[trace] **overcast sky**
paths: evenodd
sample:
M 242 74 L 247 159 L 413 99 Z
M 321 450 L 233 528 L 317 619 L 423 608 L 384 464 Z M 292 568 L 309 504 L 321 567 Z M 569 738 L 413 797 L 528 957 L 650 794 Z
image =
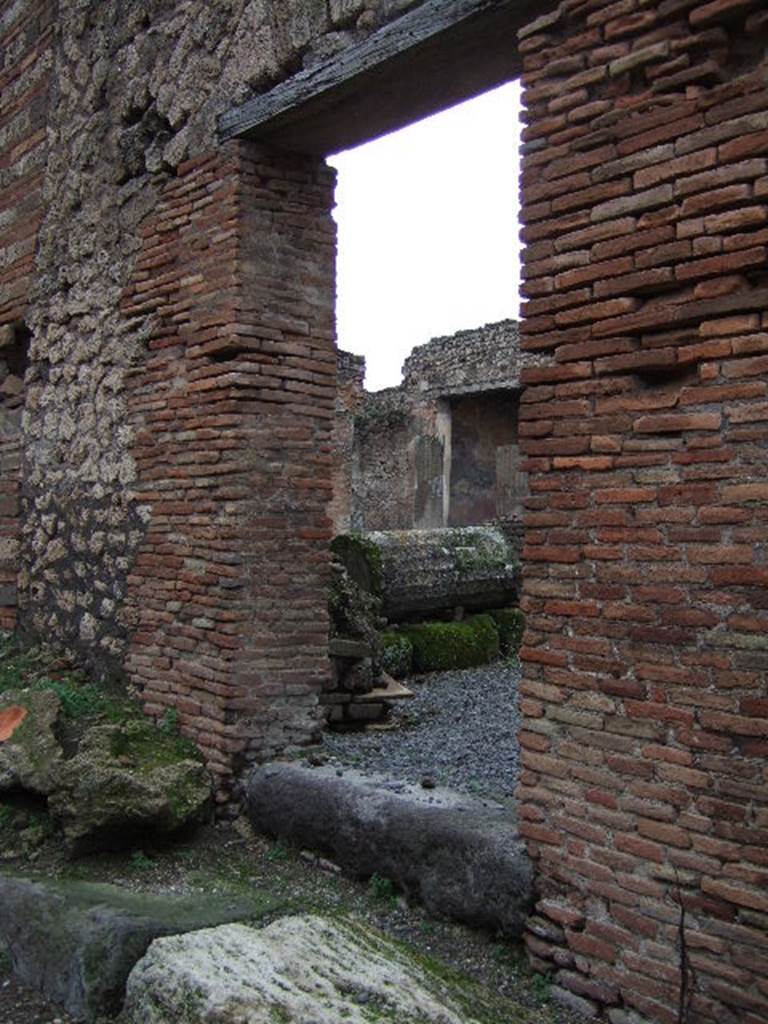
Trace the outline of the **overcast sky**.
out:
M 337 324 L 339 348 L 367 356 L 367 387 L 372 391 L 399 383 L 402 363 L 413 347 L 433 337 L 519 315 L 519 266 L 518 207 L 519 84 L 514 82 L 401 131 L 328 159 L 339 170 L 336 217 L 339 227 Z

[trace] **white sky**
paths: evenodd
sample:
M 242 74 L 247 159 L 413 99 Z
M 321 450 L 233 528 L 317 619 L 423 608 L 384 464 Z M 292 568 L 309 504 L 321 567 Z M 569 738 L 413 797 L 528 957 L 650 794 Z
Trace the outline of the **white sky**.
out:
M 339 173 L 335 217 L 339 226 L 337 328 L 339 348 L 367 356 L 366 386 L 372 391 L 399 383 L 402 363 L 413 347 L 433 337 L 519 315 L 519 270 L 518 209 L 519 83 L 512 83 L 375 141 L 329 158 Z

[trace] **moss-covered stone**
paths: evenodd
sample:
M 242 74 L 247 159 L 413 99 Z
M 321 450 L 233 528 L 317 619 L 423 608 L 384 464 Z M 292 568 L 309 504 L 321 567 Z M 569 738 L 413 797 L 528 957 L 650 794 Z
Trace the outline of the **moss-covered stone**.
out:
M 519 607 L 512 607 L 503 609 L 497 609 L 489 612 L 496 624 L 499 633 L 500 651 L 503 656 L 517 655 L 521 646 L 525 625 L 525 615 Z
M 15 970 L 20 979 L 66 1009 L 78 1021 L 115 1014 L 121 1007 L 127 975 L 155 938 L 240 920 L 256 922 L 279 911 L 283 902 L 252 888 L 246 897 L 232 895 L 174 898 L 136 893 L 106 884 L 65 881 L 49 882 L 0 875 L 0 901 L 5 911 L 0 917 L 0 942 L 12 952 Z
M 343 917 L 297 916 L 283 917 L 260 930 L 237 924 L 157 940 L 131 974 L 128 982 L 125 1015 L 130 1023 L 191 1024 L 240 1018 L 274 1024 L 297 1024 L 311 1020 L 317 1024 L 506 1024 L 533 1024 L 536 1015 L 520 1009 L 468 978 L 446 969 L 365 925 Z
M 499 633 L 493 619 L 488 615 L 478 615 L 459 622 L 428 622 L 404 627 L 402 633 L 410 640 L 413 650 L 413 671 L 418 672 L 439 671 L 471 667 L 488 663 L 499 656 Z
M 207 812 L 211 796 L 211 781 L 198 756 L 179 738 L 165 735 L 142 720 L 131 720 L 122 724 L 95 726 L 84 735 L 77 754 L 62 766 L 58 783 L 48 799 L 51 812 L 62 824 L 70 851 L 78 854 L 100 849 L 123 848 L 148 837 L 161 838 L 201 820 Z
M 364 535 L 359 533 L 338 534 L 331 543 L 331 551 L 342 563 L 353 580 L 364 590 L 381 597 L 383 581 L 381 553 L 378 546 Z
M 410 639 L 402 632 L 386 632 L 379 635 L 379 639 L 381 650 L 381 662 L 383 670 L 396 679 L 405 678 L 411 671 L 413 656 L 413 645 Z
M 8 689 L 0 694 L 0 709 L 14 707 L 24 708 L 26 715 L 9 738 L 0 744 L 0 792 L 17 789 L 24 789 L 37 794 L 47 794 L 55 784 L 59 774 L 63 758 L 63 751 L 56 734 L 56 728 L 62 709 L 59 697 L 51 691 L 17 690 Z

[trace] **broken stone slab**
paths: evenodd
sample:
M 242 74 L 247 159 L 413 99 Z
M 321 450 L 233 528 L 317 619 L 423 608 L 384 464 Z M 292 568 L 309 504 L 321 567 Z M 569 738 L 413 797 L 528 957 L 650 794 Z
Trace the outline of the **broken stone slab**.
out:
M 0 714 L 7 713 L 15 719 L 15 725 L 5 730 L 8 734 L 0 743 L 0 793 L 18 789 L 24 789 L 40 795 L 46 795 L 58 779 L 63 761 L 63 750 L 56 736 L 55 729 L 61 710 L 61 702 L 53 691 L 5 690 L 0 697 Z
M 419 616 L 458 607 L 473 609 L 500 607 L 516 602 L 519 574 L 515 552 L 509 540 L 499 528 L 489 526 L 421 530 L 388 531 L 341 535 L 332 542 L 334 552 L 358 586 L 382 598 L 384 615 L 393 621 L 410 616 Z
M 124 724 L 92 727 L 82 738 L 77 754 L 61 766 L 54 791 L 50 794 L 48 804 L 51 814 L 61 823 L 70 852 L 77 855 L 104 849 L 116 849 L 166 837 L 188 826 L 199 823 L 207 815 L 211 800 L 211 779 L 203 764 L 190 756 L 182 756 L 168 749 L 171 741 L 146 724 Z
M 257 921 L 279 909 L 277 902 L 268 897 L 200 897 L 171 899 L 128 892 L 111 885 L 74 882 L 47 882 L 0 875 L 0 946 L 7 946 L 18 979 L 64 1009 L 77 1020 L 90 1020 L 98 1014 L 115 1014 L 121 1009 L 127 976 L 155 938 L 238 921 Z
M 428 789 L 348 769 L 342 771 L 331 766 L 312 768 L 290 763 L 271 763 L 255 768 L 245 782 L 249 817 L 255 829 L 328 856 L 354 877 L 365 878 L 377 874 L 390 879 L 410 897 L 417 897 L 432 912 L 478 927 L 520 936 L 533 902 L 533 869 L 510 808 L 442 788 Z
M 511 1024 L 532 1020 L 524 1010 L 522 1017 L 468 979 L 446 975 L 371 928 L 349 921 L 311 915 L 284 917 L 259 930 L 237 924 L 156 940 L 133 970 L 127 984 L 126 1013 L 128 1024 L 206 1024 L 217 1020 L 253 1024 L 340 1024 L 369 1024 L 373 1021 L 396 1021 L 400 1024 L 489 1024 L 503 1020 Z

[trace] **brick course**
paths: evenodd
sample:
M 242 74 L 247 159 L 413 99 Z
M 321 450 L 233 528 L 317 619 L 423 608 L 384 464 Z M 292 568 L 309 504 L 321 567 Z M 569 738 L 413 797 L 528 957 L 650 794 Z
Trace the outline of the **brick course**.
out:
M 47 147 L 45 130 L 50 82 L 53 4 L 48 0 L 36 0 L 8 11 L 0 29 L 0 361 L 6 374 L 3 357 L 16 338 L 19 327 L 26 319 L 36 240 L 44 210 L 42 194 Z M 0 386 L 0 470 L 0 629 L 14 629 L 17 619 L 17 574 L 19 569 L 21 432 L 20 413 L 24 395 Z

